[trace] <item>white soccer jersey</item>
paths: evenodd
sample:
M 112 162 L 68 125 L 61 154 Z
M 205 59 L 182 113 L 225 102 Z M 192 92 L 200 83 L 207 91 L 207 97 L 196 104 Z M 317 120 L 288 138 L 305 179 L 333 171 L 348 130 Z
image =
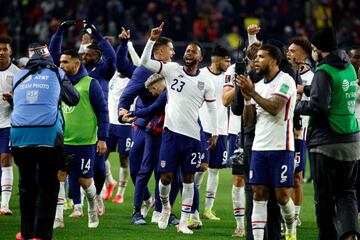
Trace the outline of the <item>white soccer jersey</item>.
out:
M 196 139 L 200 141 L 200 127 L 198 122 L 199 118 L 199 110 L 205 100 L 209 106 L 208 109 L 211 113 L 210 122 L 211 120 L 211 127 L 210 131 L 213 135 L 217 134 L 217 122 L 215 96 L 215 90 L 213 85 L 202 72 L 198 71 L 196 75 L 189 75 L 184 71 L 184 67 L 176 63 L 163 63 L 151 59 L 151 53 L 155 41 L 148 40 L 143 52 L 141 59 L 141 64 L 148 69 L 161 74 L 165 77 L 167 90 L 167 103 L 165 109 L 165 114 L 164 127 L 166 127 L 170 130 L 177 133 Z
M 269 99 L 276 95 L 285 98 L 288 102 L 280 112 L 275 116 L 273 116 L 262 108 L 259 104 L 256 104 L 256 117 L 255 136 L 252 150 L 261 151 L 289 150 L 294 151 L 293 121 L 293 116 L 296 99 L 296 86 L 292 77 L 286 73 L 280 71 L 275 77 L 274 79 L 267 83 L 262 80 L 254 85 L 257 93 L 265 99 Z
M 314 74 L 311 70 L 309 70 L 301 74 L 302 83 L 304 86 L 311 85 Z M 302 120 L 302 124 L 303 130 L 298 139 L 306 140 L 306 134 L 309 120 L 309 116 L 301 116 Z M 310 97 L 308 97 L 304 94 L 302 94 L 302 96 L 301 100 L 304 101 L 309 101 L 310 99 Z
M 121 125 L 132 125 L 128 123 L 124 124 L 123 124 L 118 121 L 118 106 L 120 97 L 122 94 L 130 79 L 126 77 L 121 77 L 119 72 L 115 72 L 114 76 L 112 78 L 109 83 L 108 105 L 109 115 L 109 120 L 110 124 Z M 134 104 L 133 104 L 131 108 L 132 108 Z
M 6 92 L 11 92 L 12 90 L 12 86 L 14 75 L 20 71 L 20 70 L 15 64 L 11 63 L 9 67 L 7 69 L 0 71 L 0 123 L 0 128 L 5 128 L 10 127 L 10 123 L 11 105 L 6 101 L 2 100 L 2 94 Z
M 215 105 L 215 90 L 213 85 L 206 77 L 206 75 L 199 71 L 197 75 L 192 76 L 187 74 L 183 69 L 183 66 L 176 63 L 168 63 L 162 65 L 162 69 L 160 73 L 165 77 L 167 89 L 167 103 L 165 109 L 165 114 L 164 127 L 166 127 L 172 131 L 190 137 L 200 140 L 200 127 L 198 122 L 199 116 L 199 111 L 204 101 L 214 103 L 210 105 Z M 209 130 L 213 135 L 217 135 L 217 131 L 216 124 L 210 124 L 210 128 Z
M 217 133 L 220 135 L 227 135 L 228 115 L 228 108 L 222 104 L 223 88 L 225 80 L 225 74 L 223 73 L 216 74 L 212 73 L 208 67 L 205 67 L 199 70 L 204 74 L 207 81 L 211 81 L 213 83 L 215 90 L 215 94 L 217 113 L 217 128 L 218 126 Z M 200 120 L 204 131 L 210 134 L 210 121 L 209 123 L 210 118 L 208 109 L 206 104 L 202 104 L 204 105 L 200 109 L 199 114 Z
M 234 115 L 229 106 L 229 113 L 228 130 L 228 134 L 233 134 L 237 135 L 241 130 L 241 116 Z M 223 87 L 230 87 L 234 88 L 235 72 L 235 64 L 230 65 L 225 73 L 225 79 Z

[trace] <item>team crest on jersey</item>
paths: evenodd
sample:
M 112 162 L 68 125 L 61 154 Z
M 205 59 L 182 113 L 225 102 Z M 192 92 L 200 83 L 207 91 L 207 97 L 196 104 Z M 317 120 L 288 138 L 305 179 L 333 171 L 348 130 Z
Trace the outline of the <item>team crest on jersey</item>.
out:
M 33 104 L 31 103 L 36 103 L 38 100 L 38 91 L 36 90 L 30 90 L 26 91 L 26 99 L 28 103 Z
M 165 168 L 166 164 L 166 161 L 165 160 L 161 160 L 160 165 L 162 168 Z
M 204 87 L 205 83 L 201 81 L 198 81 L 198 82 L 197 86 L 199 90 L 204 90 Z

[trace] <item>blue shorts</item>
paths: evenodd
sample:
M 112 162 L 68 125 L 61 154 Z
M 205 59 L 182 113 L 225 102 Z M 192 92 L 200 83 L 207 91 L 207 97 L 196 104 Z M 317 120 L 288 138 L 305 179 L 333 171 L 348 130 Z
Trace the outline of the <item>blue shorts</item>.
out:
M 209 162 L 209 167 L 212 168 L 220 169 L 222 168 L 226 168 L 227 158 L 227 151 L 226 146 L 227 136 L 223 135 L 219 135 L 217 141 L 216 148 L 210 151 L 209 150 L 210 155 Z M 211 137 L 211 134 L 206 132 L 204 132 L 205 137 L 206 141 Z
M 306 141 L 300 139 L 296 139 L 295 142 L 295 156 L 294 158 L 295 172 L 305 171 L 306 153 Z
M 275 188 L 288 187 L 288 188 L 293 186 L 294 172 L 294 152 L 290 151 L 252 151 L 251 161 L 250 165 L 249 180 L 250 184 L 271 186 Z
M 75 175 L 76 177 L 87 178 L 93 178 L 94 174 L 94 164 L 96 153 L 96 144 L 92 145 L 82 145 L 78 146 L 70 145 L 65 145 L 63 150 L 71 153 L 75 155 L 74 157 L 74 161 L 71 168 L 70 175 Z
M 210 153 L 207 149 L 209 145 L 207 141 L 208 141 L 208 139 L 206 135 L 206 133 L 201 130 L 200 135 L 200 150 L 202 159 L 201 160 L 202 163 L 209 163 L 210 157 Z
M 130 149 L 132 145 L 132 126 L 128 125 L 120 125 L 110 124 L 109 131 L 109 135 L 107 140 L 106 141 L 107 146 L 110 150 L 112 152 L 116 151 L 116 147 L 117 147 L 117 151 L 121 154 L 128 156 Z
M 174 173 L 178 170 L 179 166 L 183 172 L 195 173 L 199 170 L 201 158 L 200 145 L 200 141 L 190 137 L 170 131 L 169 129 L 165 128 L 162 135 L 162 142 L 161 142 L 158 166 L 158 172 L 163 173 L 170 172 Z
M 10 127 L 6 128 L 1 128 L 0 131 L 0 153 L 10 153 Z

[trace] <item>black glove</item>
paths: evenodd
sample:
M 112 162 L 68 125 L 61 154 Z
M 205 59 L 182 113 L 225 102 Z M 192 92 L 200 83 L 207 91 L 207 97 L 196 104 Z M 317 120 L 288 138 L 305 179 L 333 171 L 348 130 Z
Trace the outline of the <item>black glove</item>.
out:
M 61 30 L 66 30 L 70 28 L 71 26 L 75 26 L 76 22 L 77 21 L 72 20 L 68 20 L 63 22 L 62 22 L 59 27 Z
M 98 32 L 97 31 L 94 25 L 87 21 L 88 20 L 83 20 L 84 28 L 84 29 L 87 33 L 91 35 L 92 34 L 94 34 L 94 32 Z
M 88 21 L 87 20 L 83 20 L 84 28 L 84 29 L 88 34 L 93 36 L 94 37 L 99 41 L 103 40 L 103 36 L 98 32 L 95 26 Z

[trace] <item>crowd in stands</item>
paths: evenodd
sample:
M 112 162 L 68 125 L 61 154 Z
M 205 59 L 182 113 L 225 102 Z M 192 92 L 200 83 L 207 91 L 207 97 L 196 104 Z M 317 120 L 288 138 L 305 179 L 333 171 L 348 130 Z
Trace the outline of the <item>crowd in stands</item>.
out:
M 323 27 L 335 25 L 340 47 L 346 47 L 360 42 L 360 28 L 359 3 L 354 0 L 292 0 L 178 0 L 108 0 L 104 1 L 92 0 L 80 0 L 76 1 L 66 0 L 2 0 L 0 4 L 0 33 L 10 34 L 15 40 L 15 56 L 19 57 L 24 54 L 28 44 L 32 42 L 38 41 L 47 43 L 60 22 L 67 19 L 88 19 L 105 35 L 117 36 L 122 26 L 131 30 L 131 38 L 143 47 L 149 30 L 164 20 L 166 25 L 164 35 L 178 41 L 196 40 L 202 42 L 208 42 L 219 41 L 226 44 L 230 49 L 234 50 L 244 45 L 242 38 L 245 34 L 247 25 L 254 23 L 261 26 L 261 39 L 273 38 L 280 39 L 286 44 L 292 36 L 309 36 L 316 30 Z M 77 27 L 68 33 L 66 47 L 73 47 L 79 40 L 79 32 L 82 27 L 80 20 Z

